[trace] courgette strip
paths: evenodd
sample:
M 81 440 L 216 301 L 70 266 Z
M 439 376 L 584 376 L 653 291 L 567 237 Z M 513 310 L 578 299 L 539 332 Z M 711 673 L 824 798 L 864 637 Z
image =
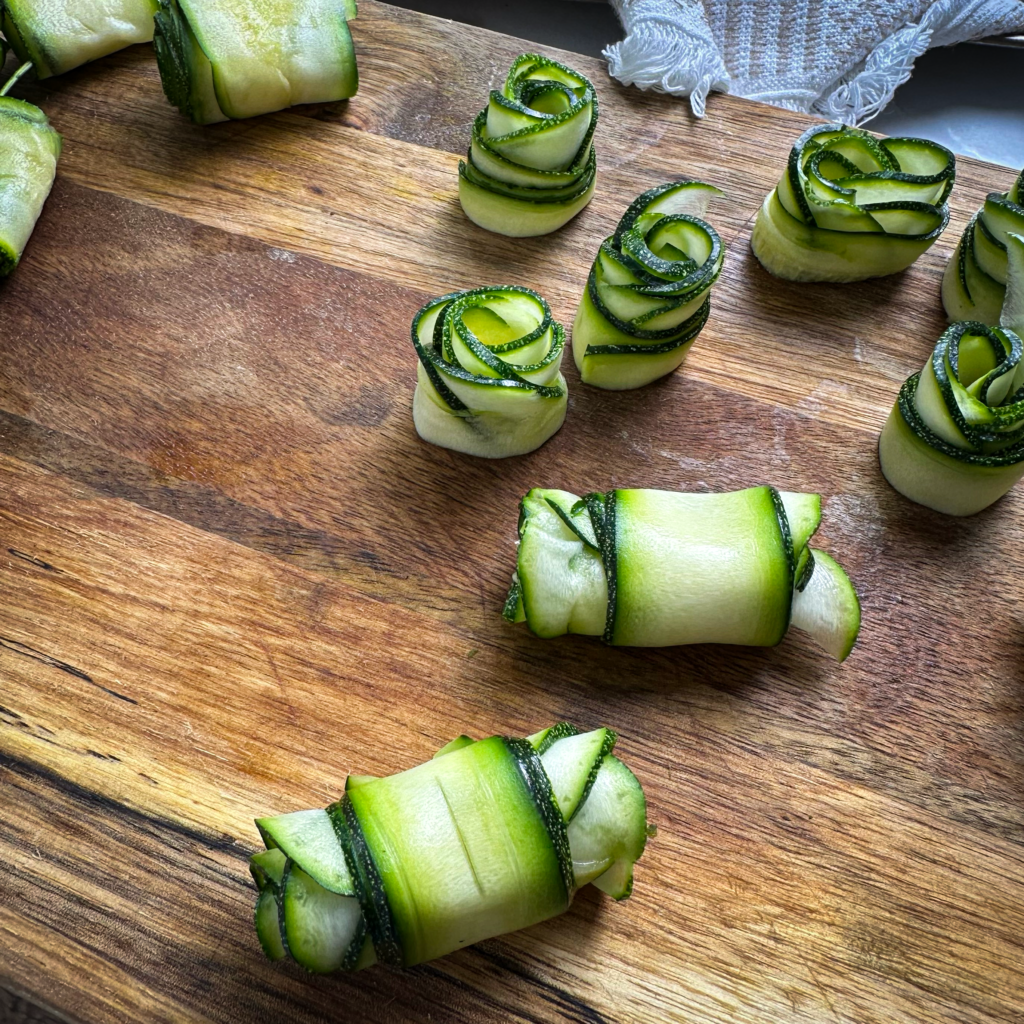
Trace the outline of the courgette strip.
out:
M 0 279 L 9 274 L 19 262 L 54 182 L 57 162 L 61 152 L 61 136 L 52 128 L 48 119 L 40 108 L 30 103 L 7 95 L 8 90 L 31 65 L 25 62 L 0 90 Z
M 864 130 L 830 124 L 811 127 L 800 136 L 791 152 L 786 171 L 759 211 L 751 239 L 752 251 L 770 274 L 792 281 L 852 282 L 896 273 L 908 267 L 934 243 L 950 219 L 947 201 L 955 180 L 955 157 L 950 151 L 931 141 L 909 138 L 878 139 Z
M 592 197 L 596 176 L 596 157 L 592 141 L 598 118 L 598 101 L 592 83 L 584 76 L 552 59 L 526 53 L 514 60 L 501 91 L 493 90 L 487 107 L 475 118 L 468 157 L 459 163 L 459 196 L 466 217 L 485 229 L 511 237 L 526 237 L 547 234 L 559 228 L 583 209 Z
M 476 742 L 462 735 L 420 766 L 387 778 L 364 777 L 325 813 L 333 825 L 334 851 L 325 850 L 320 812 L 310 811 L 260 820 L 260 833 L 271 847 L 252 857 L 251 870 L 259 891 L 255 921 L 262 948 L 272 961 L 289 957 L 315 973 L 360 969 L 378 961 L 404 967 L 425 962 L 481 940 L 529 926 L 566 911 L 578 888 L 591 882 L 618 900 L 631 894 L 634 862 L 642 855 L 648 834 L 644 793 L 633 773 L 613 753 L 617 736 L 606 728 L 585 734 L 564 722 L 525 739 L 496 736 Z M 343 858 L 354 889 L 352 895 L 325 887 L 299 865 L 332 863 Z M 291 855 L 278 848 L 274 836 L 288 836 Z M 308 837 L 316 849 L 303 850 L 303 838 Z
M 419 310 L 412 321 L 411 339 L 419 359 L 417 384 L 412 403 L 416 430 L 425 441 L 472 455 L 494 458 L 525 454 L 539 447 L 563 425 L 567 405 L 567 386 L 560 369 L 565 340 L 563 327 L 553 320 L 545 299 L 529 289 L 510 286 L 494 286 L 453 293 L 434 299 Z
M 684 493 L 653 490 L 617 490 L 580 497 L 564 491 L 533 488 L 521 501 L 517 565 L 504 616 L 514 622 L 525 621 L 533 633 L 546 638 L 571 633 L 599 636 L 612 645 L 655 647 L 708 642 L 771 647 L 782 640 L 791 624 L 809 633 L 827 651 L 840 661 L 849 655 L 860 629 L 860 608 L 856 593 L 844 571 L 824 553 L 810 550 L 809 542 L 820 521 L 820 498 L 816 495 L 756 487 L 724 494 Z M 586 528 L 553 511 L 553 506 L 590 519 Z M 586 539 L 596 535 L 597 547 Z
M 642 194 L 630 205 L 612 236 L 604 240 L 592 267 L 575 319 L 572 337 L 573 354 L 583 382 L 607 389 L 620 390 L 640 387 L 678 368 L 707 320 L 710 310 L 710 292 L 721 271 L 726 249 L 719 235 L 703 218 L 710 199 L 722 194 L 716 187 L 701 182 L 685 180 L 661 185 Z

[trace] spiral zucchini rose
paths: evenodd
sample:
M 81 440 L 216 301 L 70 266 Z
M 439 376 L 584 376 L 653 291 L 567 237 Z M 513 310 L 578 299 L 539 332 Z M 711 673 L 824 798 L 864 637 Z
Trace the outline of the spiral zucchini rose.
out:
M 715 187 L 694 180 L 663 184 L 639 196 L 623 215 L 613 235 L 603 241 L 593 265 L 574 322 L 572 343 L 575 362 L 585 383 L 608 389 L 619 390 L 639 387 L 677 369 L 706 322 L 710 309 L 710 290 L 720 274 L 726 250 L 717 232 L 703 220 L 709 200 L 722 193 Z
M 403 967 L 425 962 L 481 940 L 531 926 L 566 911 L 577 889 L 590 883 L 618 900 L 631 895 L 634 863 L 644 851 L 648 831 L 644 793 L 634 775 L 612 752 L 617 736 L 606 728 L 582 734 L 566 722 L 523 739 L 495 736 L 478 742 L 461 735 L 420 766 L 386 778 L 348 776 L 343 799 L 325 810 L 309 810 L 256 821 L 268 850 L 252 856 L 250 868 L 259 890 L 255 916 L 257 935 L 270 960 L 290 957 L 312 972 L 355 970 L 380 962 Z
M 952 321 L 971 320 L 998 327 L 1006 293 L 1010 259 L 1018 261 L 1018 272 L 1024 279 L 1024 260 L 1020 249 L 1009 246 L 1009 239 L 1012 234 L 1024 236 L 1024 169 L 1020 174 L 1007 193 L 990 193 L 983 206 L 968 224 L 946 268 L 942 284 L 942 300 L 947 314 Z
M 51 127 L 47 117 L 37 106 L 7 95 L 8 90 L 30 65 L 26 62 L 0 91 L 0 279 L 10 273 L 18 264 L 51 189 L 55 176 L 57 162 L 61 152 L 61 136 Z
M 949 221 L 946 201 L 956 179 L 954 154 L 933 142 L 911 138 L 878 139 L 863 130 L 832 124 L 812 127 L 801 135 L 791 152 L 787 170 L 760 209 L 752 236 L 752 250 L 765 268 L 775 276 L 794 281 L 850 282 L 896 273 L 908 267 L 934 243 Z
M 772 646 L 781 642 L 791 624 L 808 633 L 840 662 L 850 653 L 860 628 L 860 607 L 854 588 L 842 568 L 828 555 L 807 546 L 821 519 L 820 496 L 761 487 L 726 493 L 683 493 L 654 490 L 617 490 L 580 497 L 562 490 L 532 489 L 521 501 L 517 567 L 503 613 L 509 621 L 526 622 L 533 633 L 545 638 L 571 633 L 599 636 L 613 645 L 656 646 L 707 643 Z
M 552 319 L 546 300 L 526 287 L 498 286 L 453 293 L 431 301 L 414 316 L 411 339 L 419 358 L 418 377 L 413 404 L 414 424 L 425 441 L 472 455 L 495 458 L 524 454 L 538 448 L 561 427 L 566 413 L 567 387 L 560 370 L 564 344 L 564 328 Z
M 492 91 L 488 105 L 475 119 L 469 153 L 459 166 L 459 197 L 468 219 L 488 230 L 514 238 L 547 234 L 561 227 L 589 203 L 595 186 L 596 158 L 592 141 L 598 118 L 598 101 L 590 80 L 556 61 L 533 54 L 523 54 L 513 62 L 502 91 Z
M 159 9 L 155 21 L 154 47 L 167 100 L 198 124 L 246 118 L 300 104 L 337 101 L 353 96 L 359 87 L 356 60 L 347 20 L 356 17 L 356 0 L 157 0 Z

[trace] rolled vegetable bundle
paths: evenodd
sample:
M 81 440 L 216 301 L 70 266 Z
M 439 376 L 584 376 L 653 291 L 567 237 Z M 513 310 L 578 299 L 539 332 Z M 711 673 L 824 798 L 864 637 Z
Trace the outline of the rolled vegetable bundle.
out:
M 752 249 L 766 270 L 779 277 L 796 281 L 851 282 L 895 273 L 908 267 L 934 243 L 949 221 L 946 201 L 955 181 L 955 158 L 950 151 L 932 142 L 911 138 L 878 139 L 863 130 L 832 124 L 812 127 L 801 135 L 791 152 L 786 172 L 766 199 L 758 215 L 752 237 Z
M 560 368 L 564 345 L 564 329 L 552 319 L 546 300 L 528 288 L 497 286 L 452 293 L 433 300 L 416 313 L 412 325 L 412 341 L 419 358 L 418 377 L 413 404 L 414 423 L 420 436 L 428 442 L 473 455 L 495 458 L 524 454 L 538 448 L 561 427 L 566 414 L 567 390 Z
M 854 588 L 842 568 L 828 555 L 807 546 L 821 519 L 820 496 L 759 486 L 731 493 L 684 493 L 642 489 L 589 494 L 581 498 L 566 491 L 534 488 L 521 500 L 517 567 L 503 613 L 509 621 L 525 622 L 536 635 L 546 638 L 571 633 L 600 636 L 609 644 L 631 646 L 666 646 L 699 643 L 773 646 L 782 640 L 791 624 L 807 632 L 840 662 L 850 653 L 860 628 L 860 607 Z
M 300 104 L 337 101 L 356 94 L 359 74 L 347 20 L 356 17 L 356 0 L 158 0 L 154 41 L 163 87 L 169 101 L 198 124 L 250 117 Z
M 582 210 L 592 198 L 596 174 L 596 159 L 592 141 L 598 118 L 598 102 L 593 86 L 586 77 L 553 60 L 533 54 L 523 54 L 513 63 L 502 91 L 492 91 L 488 105 L 476 118 L 467 159 L 459 164 L 459 196 L 464 211 L 471 221 L 490 231 L 513 237 L 537 236 L 555 231 Z
M 7 95 L 8 90 L 30 65 L 25 63 L 0 91 L 0 279 L 10 273 L 18 263 L 53 184 L 61 148 L 61 136 L 51 127 L 47 117 L 37 106 Z
M 0 5 L 0 27 L 21 61 L 31 61 L 39 78 L 54 76 L 133 44 L 152 40 L 157 0 L 4 0 Z
M 648 832 L 644 794 L 633 773 L 611 753 L 617 737 L 608 728 L 582 733 L 565 722 L 524 739 L 495 736 L 478 742 L 461 735 L 420 766 L 386 778 L 348 776 L 343 798 L 327 809 L 303 811 L 256 821 L 268 850 L 251 857 L 251 871 L 259 889 L 255 917 L 257 934 L 267 956 L 275 961 L 288 955 L 311 971 L 355 970 L 381 962 L 403 967 L 425 962 L 481 940 L 524 928 L 566 911 L 576 890 L 589 882 L 618 900 L 631 895 L 634 862 L 642 855 Z
M 637 197 L 621 219 L 614 234 L 603 241 L 589 275 L 573 327 L 573 354 L 584 383 L 615 390 L 640 387 L 678 368 L 706 321 L 710 310 L 710 291 L 721 271 L 725 248 L 717 232 L 702 219 L 711 198 L 722 193 L 715 187 L 691 180 L 661 185 Z
M 1007 193 L 990 193 L 983 206 L 967 225 L 953 256 L 947 264 L 942 284 L 942 299 L 947 314 L 951 320 L 974 320 L 993 326 L 999 326 L 1009 272 L 1009 259 L 1015 256 L 1018 262 L 1018 272 L 1024 277 L 1024 262 L 1019 248 L 1015 250 L 1008 246 L 1010 234 L 1024 235 L 1024 169 Z

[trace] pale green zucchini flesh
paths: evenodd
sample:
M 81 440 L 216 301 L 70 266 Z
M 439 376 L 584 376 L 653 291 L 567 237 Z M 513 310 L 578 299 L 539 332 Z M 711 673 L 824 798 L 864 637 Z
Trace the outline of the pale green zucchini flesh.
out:
M 57 75 L 131 45 L 151 41 L 158 0 L 9 0 L 0 5 L 0 27 L 21 61 L 31 61 L 40 79 Z
M 6 91 L 19 75 L 15 75 L 0 91 L 0 279 L 10 273 L 19 262 L 52 187 L 61 150 L 61 137 L 51 126 L 46 116 L 37 106 L 7 95 Z M 27 70 L 24 64 L 19 74 Z
M 593 194 L 596 176 L 596 158 L 592 141 L 598 118 L 597 96 L 589 80 L 561 63 L 533 54 L 523 54 L 514 61 L 501 91 L 492 91 L 488 106 L 475 118 L 468 157 L 459 164 L 459 198 L 467 218 L 485 229 L 511 237 L 539 236 L 557 230 L 587 206 Z
M 338 101 L 353 96 L 359 87 L 356 60 L 348 22 L 355 7 L 341 0 L 159 0 L 155 24 L 154 44 L 164 89 L 169 101 L 196 123 L 205 124 L 223 120 L 246 118 L 300 104 Z
M 530 926 L 565 910 L 578 886 L 591 882 L 618 899 L 630 894 L 634 861 L 642 855 L 648 833 L 644 793 L 632 772 L 612 754 L 617 736 L 606 728 L 583 734 L 567 723 L 560 723 L 525 740 L 496 736 L 478 742 L 461 735 L 420 766 L 387 778 L 362 777 L 357 785 L 346 783 L 345 797 L 326 811 L 303 811 L 258 820 L 258 828 L 269 848 L 251 857 L 250 868 L 259 892 L 255 918 L 258 937 L 269 959 L 291 958 L 311 971 L 358 970 L 379 961 L 405 966 L 423 962 L 488 937 Z M 304 865 L 330 879 L 344 861 L 349 894 L 325 888 Z
M 574 322 L 572 340 L 574 358 L 583 382 L 615 391 L 640 387 L 678 368 L 707 320 L 710 309 L 710 290 L 720 274 L 726 248 L 716 231 L 702 219 L 711 198 L 722 193 L 716 188 L 701 182 L 685 180 L 661 185 L 642 194 L 630 205 L 613 234 L 603 242 L 595 259 Z
M 818 610 L 804 616 L 803 629 L 839 660 L 845 658 L 860 628 L 860 613 L 852 585 L 835 562 L 822 556 L 819 582 L 811 589 L 820 565 L 807 544 L 820 523 L 821 505 L 818 496 L 758 487 L 724 494 L 685 493 L 650 490 L 622 490 L 579 498 L 568 491 L 533 489 L 521 501 L 517 566 L 504 614 L 511 621 L 524 621 L 537 636 L 550 637 L 571 633 L 600 636 L 615 645 L 654 646 L 706 643 L 770 646 L 780 642 L 788 630 L 797 598 Z M 833 591 L 853 594 L 853 601 L 819 598 L 827 577 L 833 577 Z
M 925 140 L 906 138 L 879 139 L 864 130 L 834 124 L 811 127 L 798 139 L 791 152 L 788 165 L 776 188 L 767 196 L 757 218 L 751 240 L 753 252 L 768 272 L 787 280 L 848 282 L 889 275 L 905 269 L 933 244 L 949 222 L 947 200 L 955 179 L 955 157 L 943 147 Z
M 825 552 L 815 550 L 809 553 L 813 560 L 813 571 L 802 590 L 798 587 L 793 600 L 791 624 L 813 637 L 820 646 L 840 662 L 849 655 L 859 633 L 861 618 L 859 599 L 845 571 Z
M 419 359 L 417 382 L 413 400 L 413 417 L 416 431 L 427 442 L 479 457 L 500 458 L 529 453 L 549 439 L 563 424 L 567 406 L 567 386 L 560 370 L 565 338 L 562 326 L 553 320 L 545 299 L 528 289 L 504 285 L 454 293 L 433 300 L 416 313 L 412 325 L 412 342 Z

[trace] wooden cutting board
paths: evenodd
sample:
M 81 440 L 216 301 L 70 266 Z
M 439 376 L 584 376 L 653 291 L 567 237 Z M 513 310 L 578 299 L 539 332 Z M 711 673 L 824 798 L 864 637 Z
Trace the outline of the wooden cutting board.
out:
M 1022 615 L 1024 492 L 964 522 L 904 502 L 878 474 L 876 437 L 903 379 L 921 366 L 943 326 L 938 280 L 960 230 L 988 191 L 1009 187 L 1011 171 L 963 160 L 947 235 L 906 274 L 863 286 L 797 286 L 770 279 L 748 253 L 750 223 L 808 118 L 715 95 L 702 122 L 680 101 L 617 87 L 596 60 L 550 51 L 594 78 L 600 94 L 599 187 L 592 205 L 563 231 L 541 240 L 505 240 L 469 225 L 456 202 L 456 169 L 474 115 L 524 42 L 364 0 L 354 29 L 363 87 L 352 102 L 206 128 L 191 127 L 165 103 L 149 48 L 137 48 L 20 93 L 40 103 L 66 138 L 59 178 L 22 265 L 0 290 L 0 984 L 80 1022 L 524 1021 L 909 1024 L 1024 1021 L 1024 623 Z M 258 844 L 253 816 L 327 804 L 350 771 L 384 775 L 419 763 L 455 734 L 528 733 L 558 719 L 619 730 L 621 753 L 644 783 L 658 832 L 638 868 L 634 898 L 618 905 L 587 888 L 564 917 L 415 969 L 319 979 L 263 960 L 254 935 L 247 858 Z M 777 649 L 612 650 L 583 637 L 541 642 L 497 615 L 513 564 L 517 497 L 530 486 L 730 489 L 761 482 L 824 494 L 822 544 L 847 566 L 864 599 L 863 639 L 841 668 L 795 632 Z M 647 187 L 683 174 L 714 182 L 730 195 L 709 214 L 730 248 L 710 321 L 681 373 L 635 393 L 587 389 L 569 365 L 570 417 L 553 441 L 528 457 L 490 463 L 427 446 L 412 431 L 410 317 L 427 298 L 457 288 L 509 281 L 537 288 L 570 324 L 594 251 L 632 198 Z

